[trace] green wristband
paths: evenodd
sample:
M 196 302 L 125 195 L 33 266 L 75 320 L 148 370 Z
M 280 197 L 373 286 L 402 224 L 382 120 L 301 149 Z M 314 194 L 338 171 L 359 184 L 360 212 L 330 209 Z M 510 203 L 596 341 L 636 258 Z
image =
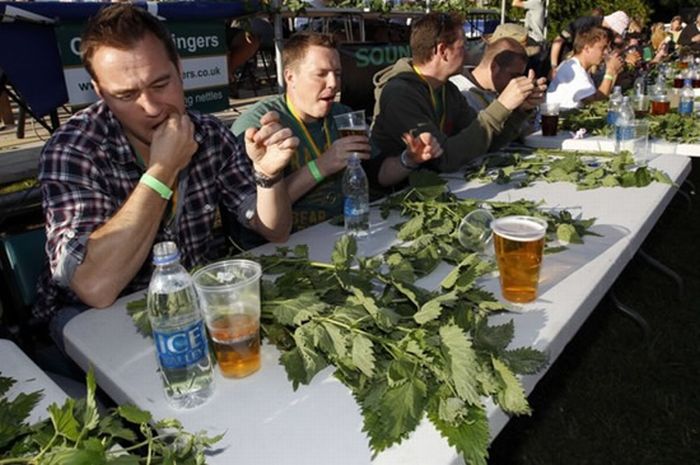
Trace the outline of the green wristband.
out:
M 152 176 L 145 172 L 141 177 L 139 182 L 147 186 L 160 195 L 163 199 L 168 200 L 172 197 L 173 192 L 168 186 L 156 178 Z
M 317 165 L 316 160 L 313 160 L 306 164 L 308 168 L 310 173 L 316 182 L 318 183 L 322 182 L 325 178 L 321 172 Z

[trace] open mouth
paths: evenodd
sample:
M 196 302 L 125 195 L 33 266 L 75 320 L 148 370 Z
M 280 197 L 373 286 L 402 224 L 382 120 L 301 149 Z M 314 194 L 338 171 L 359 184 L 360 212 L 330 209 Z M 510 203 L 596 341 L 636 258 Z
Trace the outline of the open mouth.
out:
M 326 96 L 322 96 L 321 95 L 320 100 L 330 103 L 332 103 L 335 99 L 335 94 L 331 94 L 333 95 Z

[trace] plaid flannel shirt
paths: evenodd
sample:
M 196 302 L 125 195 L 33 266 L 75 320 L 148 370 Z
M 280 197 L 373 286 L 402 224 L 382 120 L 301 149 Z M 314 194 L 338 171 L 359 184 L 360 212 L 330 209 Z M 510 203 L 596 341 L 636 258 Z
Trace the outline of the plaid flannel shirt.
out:
M 34 316 L 48 321 L 61 306 L 79 304 L 81 300 L 68 288 L 76 267 L 84 261 L 88 236 L 113 216 L 135 188 L 143 172 L 118 120 L 103 102 L 99 101 L 75 115 L 52 136 L 41 153 L 39 171 L 46 225 L 48 263 L 40 279 Z M 195 127 L 195 138 L 199 146 L 190 163 L 179 175 L 177 202 L 172 217 L 163 219 L 155 241 L 171 240 L 178 244 L 183 265 L 190 268 L 212 259 L 212 233 L 217 206 L 221 206 L 237 217 L 242 224 L 247 224 L 254 212 L 256 191 L 250 162 L 241 143 L 219 120 L 211 116 L 188 111 Z M 147 286 L 152 272 L 150 256 L 122 294 L 130 293 Z

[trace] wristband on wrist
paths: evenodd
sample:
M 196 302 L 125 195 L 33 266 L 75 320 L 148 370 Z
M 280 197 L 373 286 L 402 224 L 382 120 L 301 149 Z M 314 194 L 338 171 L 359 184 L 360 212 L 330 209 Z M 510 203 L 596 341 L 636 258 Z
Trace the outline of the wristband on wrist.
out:
M 321 172 L 316 162 L 316 160 L 313 160 L 306 164 L 310 173 L 316 182 L 317 183 L 318 183 L 322 182 L 325 178 Z
M 401 154 L 399 158 L 400 164 L 405 168 L 409 170 L 415 170 L 419 165 L 411 160 L 408 155 L 408 151 L 404 150 Z
M 614 81 L 615 77 L 612 75 L 608 73 L 605 73 L 603 79 L 606 80 Z
M 168 186 L 156 178 L 152 176 L 145 172 L 140 178 L 139 183 L 143 184 L 150 188 L 162 197 L 163 199 L 168 200 L 172 197 L 173 192 Z

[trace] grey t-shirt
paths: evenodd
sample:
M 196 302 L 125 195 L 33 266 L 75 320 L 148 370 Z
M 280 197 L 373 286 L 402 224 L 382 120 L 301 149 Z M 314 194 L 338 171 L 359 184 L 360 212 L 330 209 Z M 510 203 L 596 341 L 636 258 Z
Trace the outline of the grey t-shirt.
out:
M 526 0 L 523 5 L 526 10 L 525 21 L 525 25 L 531 38 L 538 42 L 543 42 L 545 38 L 544 35 L 545 8 L 544 7 L 543 0 Z

